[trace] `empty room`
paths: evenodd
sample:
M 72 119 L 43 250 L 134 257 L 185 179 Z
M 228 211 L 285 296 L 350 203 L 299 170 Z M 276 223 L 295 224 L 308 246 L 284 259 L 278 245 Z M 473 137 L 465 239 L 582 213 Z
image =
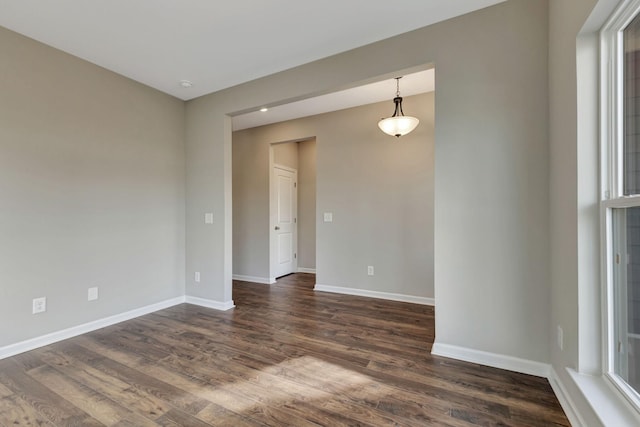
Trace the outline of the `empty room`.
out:
M 0 425 L 85 426 L 441 425 L 586 426 L 640 426 L 640 280 L 634 280 L 640 264 L 640 167 L 638 163 L 635 65 L 640 65 L 640 1 L 636 0 L 372 0 L 310 2 L 245 0 L 224 3 L 202 1 L 0 0 Z

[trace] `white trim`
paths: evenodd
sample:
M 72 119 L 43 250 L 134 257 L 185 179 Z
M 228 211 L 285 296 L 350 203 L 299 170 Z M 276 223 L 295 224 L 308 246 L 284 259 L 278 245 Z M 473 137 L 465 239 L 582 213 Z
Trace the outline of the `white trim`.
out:
M 621 398 L 619 391 L 602 375 L 595 375 L 581 374 L 570 368 L 566 368 L 570 378 L 581 393 L 587 404 L 598 418 L 598 421 L 605 426 L 636 426 L 640 425 L 640 414 L 637 410 L 627 399 Z M 584 423 L 585 426 L 590 424 Z
M 603 208 L 607 209 L 624 208 L 628 208 L 640 206 L 640 196 L 636 195 L 626 196 L 619 198 L 614 198 L 601 201 Z
M 196 297 L 190 296 L 186 296 L 184 301 L 188 304 L 191 304 L 222 311 L 226 311 L 235 307 L 233 300 L 223 302 L 212 300 Z
M 234 274 L 233 276 L 233 280 L 234 280 L 257 283 L 264 284 L 272 284 L 276 283 L 276 278 L 274 277 L 269 278 L 265 277 L 250 276 L 244 275 L 238 275 Z
M 564 412 L 572 426 L 586 426 L 587 424 L 584 419 L 580 414 L 580 412 L 574 401 L 571 397 L 571 395 L 566 389 L 554 368 L 552 367 L 548 376 L 548 380 Z
M 625 196 L 623 191 L 624 127 L 624 41 L 623 33 L 628 24 L 640 14 L 640 0 L 621 0 L 604 24 L 600 33 L 600 169 L 601 195 L 600 209 L 601 323 L 602 336 L 601 341 L 602 364 L 600 372 L 590 376 L 568 370 L 572 379 L 585 396 L 600 418 L 613 416 L 608 411 L 621 409 L 612 401 L 621 400 L 634 409 L 636 422 L 640 413 L 640 400 L 637 393 L 621 379 L 626 376 L 626 341 L 622 352 L 617 348 L 627 334 L 626 313 L 626 301 L 621 301 L 621 295 L 626 295 L 626 270 L 624 261 L 620 266 L 613 260 L 619 255 L 626 258 L 626 234 L 619 232 L 626 229 L 625 217 L 613 211 L 640 206 L 640 197 L 636 195 Z
M 177 305 L 187 303 L 218 310 L 225 311 L 235 307 L 233 301 L 221 302 L 188 296 L 178 297 L 152 304 L 139 308 L 86 323 L 16 343 L 5 346 L 0 348 L 0 360 L 77 336 L 132 319 Z
M 316 274 L 316 269 L 314 268 L 312 268 L 298 267 L 297 272 L 300 273 L 305 273 Z
M 0 348 L 0 360 L 9 357 L 80 335 L 151 313 L 177 305 L 185 302 L 185 297 L 183 296 L 148 305 L 143 307 L 90 322 L 23 341 L 5 346 Z
M 374 298 L 411 303 L 434 306 L 435 302 L 433 298 L 413 296 L 401 294 L 382 292 L 351 288 L 331 286 L 319 284 L 315 284 L 314 291 L 335 293 Z
M 276 168 L 280 169 L 293 173 L 297 174 L 298 170 L 282 164 L 274 162 L 273 167 Z M 279 145 L 279 143 L 275 143 L 271 145 Z
M 546 378 L 549 376 L 551 366 L 548 364 L 501 354 L 493 353 L 436 342 L 433 345 L 431 353 L 433 355 L 446 357 L 493 367 L 512 371 Z

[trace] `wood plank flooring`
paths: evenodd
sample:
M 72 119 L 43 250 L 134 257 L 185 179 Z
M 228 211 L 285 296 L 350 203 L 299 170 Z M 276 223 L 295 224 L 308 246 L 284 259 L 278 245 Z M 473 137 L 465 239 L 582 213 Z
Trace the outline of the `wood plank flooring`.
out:
M 12 426 L 343 426 L 566 426 L 570 425 L 545 379 L 495 369 L 429 355 L 434 336 L 434 311 L 431 307 L 313 291 L 314 275 L 296 274 L 281 279 L 273 286 L 234 281 L 235 309 L 224 312 L 184 304 L 0 361 L 0 426 Z

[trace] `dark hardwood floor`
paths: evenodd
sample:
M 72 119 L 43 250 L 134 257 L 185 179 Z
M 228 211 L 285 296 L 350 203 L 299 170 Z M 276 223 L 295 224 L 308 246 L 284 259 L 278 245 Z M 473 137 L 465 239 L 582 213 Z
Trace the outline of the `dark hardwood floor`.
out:
M 234 281 L 235 310 L 222 312 L 184 304 L 0 361 L 0 425 L 5 426 L 248 426 L 279 425 L 368 426 L 505 426 L 547 426 L 570 425 L 545 379 L 429 355 L 434 336 L 434 311 L 432 307 L 312 291 L 315 279 L 314 275 L 296 274 L 281 279 L 271 286 Z

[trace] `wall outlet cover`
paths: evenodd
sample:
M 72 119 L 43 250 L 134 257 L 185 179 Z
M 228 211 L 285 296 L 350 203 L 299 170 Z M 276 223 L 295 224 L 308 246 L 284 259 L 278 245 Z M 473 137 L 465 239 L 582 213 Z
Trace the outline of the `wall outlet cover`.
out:
M 563 329 L 559 324 L 557 327 L 557 344 L 559 349 L 562 350 L 563 350 Z
M 33 299 L 32 304 L 32 313 L 34 314 L 41 313 L 46 311 L 46 297 L 40 297 L 42 298 L 37 298 Z
M 98 289 L 97 287 L 93 287 L 88 289 L 88 301 L 90 301 L 97 300 L 99 296 L 98 293 Z

